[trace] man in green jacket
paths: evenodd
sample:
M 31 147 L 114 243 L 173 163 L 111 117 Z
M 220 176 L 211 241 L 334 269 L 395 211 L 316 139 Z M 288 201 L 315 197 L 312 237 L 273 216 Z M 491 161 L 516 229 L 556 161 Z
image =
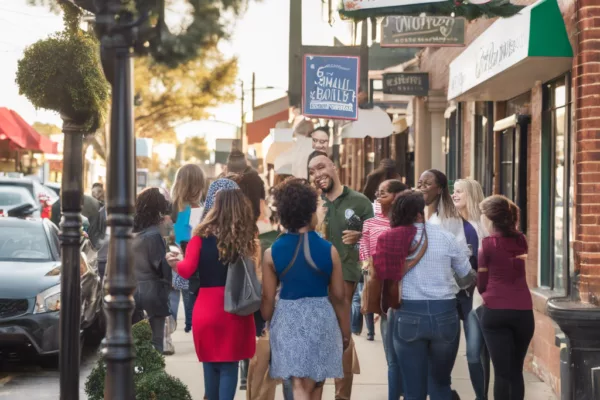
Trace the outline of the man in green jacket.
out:
M 345 288 L 346 307 L 349 315 L 351 312 L 351 302 L 357 285 L 361 277 L 361 269 L 357 245 L 362 232 L 362 224 L 368 219 L 374 217 L 373 206 L 366 196 L 341 184 L 335 165 L 326 153 L 315 152 L 309 163 L 309 170 L 310 176 L 317 188 L 321 190 L 326 212 L 323 223 L 325 227 L 321 230 L 326 239 L 330 241 L 338 251 L 342 264 Z M 344 379 L 336 379 L 336 399 L 350 400 L 353 377 L 353 371 L 359 372 L 353 343 L 351 338 L 343 338 L 351 342 L 343 356 L 344 370 Z

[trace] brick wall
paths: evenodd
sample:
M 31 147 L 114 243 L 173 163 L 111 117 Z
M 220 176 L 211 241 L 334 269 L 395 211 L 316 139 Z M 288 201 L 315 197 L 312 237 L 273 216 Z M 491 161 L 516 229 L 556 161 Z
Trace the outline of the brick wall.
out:
M 600 213 L 600 202 L 598 195 L 600 187 L 600 107 L 599 86 L 600 74 L 600 15 L 600 0 L 580 0 L 578 27 L 580 31 L 577 42 L 578 50 L 574 64 L 573 75 L 573 83 L 575 99 L 575 115 L 574 132 L 576 132 L 575 154 L 576 172 L 575 198 L 576 222 L 576 236 L 573 244 L 576 268 L 580 275 L 580 292 L 582 300 L 600 306 L 600 228 L 597 217 Z

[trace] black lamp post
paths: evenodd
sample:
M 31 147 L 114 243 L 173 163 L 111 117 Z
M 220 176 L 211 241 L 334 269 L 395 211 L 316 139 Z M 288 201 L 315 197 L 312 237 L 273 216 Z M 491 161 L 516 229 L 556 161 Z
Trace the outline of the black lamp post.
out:
M 80 335 L 81 304 L 80 285 L 80 246 L 82 222 L 81 218 L 83 183 L 83 135 L 86 133 L 77 122 L 63 115 L 63 130 L 65 137 L 64 150 L 63 173 L 61 188 L 61 201 L 62 215 L 60 236 L 62 253 L 61 294 L 60 302 L 61 308 L 59 327 L 60 346 L 59 355 L 60 381 L 60 400 L 78 399 L 79 389 Z
M 105 311 L 107 318 L 107 329 L 103 353 L 106 364 L 105 398 L 113 400 L 130 400 L 135 398 L 134 385 L 134 347 L 131 332 L 131 317 L 134 306 L 133 295 L 135 288 L 133 273 L 133 257 L 131 246 L 135 192 L 135 158 L 133 121 L 132 54 L 146 52 L 149 40 L 157 34 L 157 29 L 149 25 L 150 15 L 157 21 L 162 22 L 163 1 L 158 0 L 156 9 L 139 10 L 135 16 L 122 0 L 71 0 L 85 10 L 95 14 L 95 29 L 101 45 L 101 60 L 105 75 L 112 87 L 112 101 L 108 158 L 107 197 L 108 226 L 111 230 L 106 286 Z M 67 263 L 63 277 L 63 312 L 61 316 L 62 340 L 66 345 L 61 347 L 61 400 L 75 400 L 79 398 L 79 346 L 73 346 L 79 339 L 79 275 L 75 276 L 79 269 L 72 265 L 76 261 L 79 265 L 79 235 L 82 188 L 82 134 L 65 122 L 65 133 L 74 133 L 67 136 L 65 144 L 65 175 L 63 179 L 63 257 Z M 77 338 L 75 343 L 75 329 L 77 329 Z

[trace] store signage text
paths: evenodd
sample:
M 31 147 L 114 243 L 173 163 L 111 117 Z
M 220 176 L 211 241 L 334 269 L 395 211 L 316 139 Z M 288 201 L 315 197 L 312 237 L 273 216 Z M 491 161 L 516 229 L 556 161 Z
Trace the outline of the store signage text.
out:
M 464 46 L 465 40 L 465 18 L 425 16 L 420 17 L 408 16 L 387 16 L 383 23 L 382 28 L 381 43 L 382 47 L 424 47 L 433 46 L 437 47 L 450 46 Z
M 358 119 L 357 102 L 359 63 L 359 58 L 346 56 L 328 56 L 306 55 L 304 59 L 303 106 L 303 115 L 325 118 L 353 120 Z
M 383 75 L 383 93 L 386 94 L 419 96 L 427 96 L 429 91 L 429 77 L 428 73 L 412 73 L 388 73 Z
M 481 48 L 480 48 L 478 57 L 476 61 L 475 73 L 477 78 L 486 73 L 493 70 L 502 64 L 505 60 L 510 58 L 514 54 L 522 48 L 528 45 L 526 38 L 522 36 L 517 38 L 510 38 L 502 42 L 490 42 Z

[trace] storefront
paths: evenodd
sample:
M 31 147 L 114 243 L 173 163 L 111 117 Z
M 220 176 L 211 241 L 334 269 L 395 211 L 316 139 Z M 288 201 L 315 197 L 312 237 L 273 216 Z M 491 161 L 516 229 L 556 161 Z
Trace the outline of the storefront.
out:
M 448 100 L 457 106 L 449 118 L 447 172 L 452 175 L 460 164 L 451 155 L 454 147 L 463 146 L 458 152 L 470 153 L 464 158 L 470 165 L 461 165 L 463 176 L 470 176 L 481 182 L 485 195 L 501 194 L 513 200 L 521 209 L 520 227 L 527 235 L 530 250 L 527 261 L 527 278 L 532 291 L 536 321 L 536 334 L 530 347 L 531 359 L 530 368 L 558 391 L 560 386 L 559 349 L 556 345 L 559 328 L 546 313 L 547 298 L 564 294 L 574 267 L 569 243 L 572 238 L 573 183 L 570 85 L 573 53 L 561 11 L 556 0 L 541 0 L 524 9 L 514 17 L 498 20 L 476 37 L 450 64 L 448 83 Z M 453 134 L 452 127 L 463 130 Z

